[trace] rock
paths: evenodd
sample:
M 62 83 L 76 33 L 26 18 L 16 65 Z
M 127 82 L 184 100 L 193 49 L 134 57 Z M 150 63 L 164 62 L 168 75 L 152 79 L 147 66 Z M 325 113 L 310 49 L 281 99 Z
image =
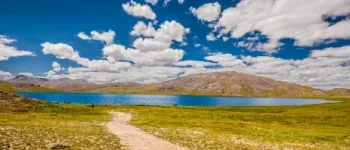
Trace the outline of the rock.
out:
M 163 87 L 161 87 L 158 89 L 163 91 L 166 90 L 175 91 L 176 89 L 176 87 L 174 86 L 167 86 Z
M 55 142 L 57 143 L 52 143 L 48 144 L 48 148 L 53 150 L 58 149 L 64 149 L 69 147 L 71 146 L 67 143 L 63 142 Z

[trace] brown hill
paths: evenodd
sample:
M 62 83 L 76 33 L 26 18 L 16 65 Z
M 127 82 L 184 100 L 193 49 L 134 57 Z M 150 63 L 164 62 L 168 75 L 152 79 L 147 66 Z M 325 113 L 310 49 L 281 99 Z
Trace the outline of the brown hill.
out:
M 329 94 L 329 95 L 336 96 L 350 96 L 350 89 L 340 88 L 334 88 L 336 89 L 332 89 L 326 92 L 330 93 Z
M 24 83 L 36 85 L 42 85 L 49 81 L 48 79 L 43 78 L 39 78 L 31 77 L 23 75 L 18 75 L 20 76 L 16 76 L 15 78 L 8 80 L 8 82 L 13 83 Z
M 84 80 L 75 79 L 61 78 L 63 79 L 51 80 L 49 81 L 44 84 L 40 85 L 42 86 L 62 91 L 75 91 L 79 89 L 90 87 L 93 87 L 97 85 L 88 82 Z
M 184 90 L 186 94 L 213 95 L 234 96 L 246 96 L 279 97 L 309 96 L 322 95 L 326 94 L 324 91 L 305 86 L 285 82 L 277 81 L 263 77 L 246 74 L 235 72 L 217 72 L 213 73 L 206 73 L 191 75 L 176 79 L 161 83 L 156 85 L 161 89 L 165 90 L 174 89 L 174 88 L 179 89 L 179 88 Z
M 90 92 L 113 93 L 124 93 L 147 94 L 173 94 L 196 95 L 208 95 L 231 96 L 241 96 L 264 97 L 300 97 L 321 96 L 350 95 L 350 89 L 337 89 L 326 91 L 296 84 L 278 81 L 263 77 L 235 72 L 217 72 L 213 73 L 208 73 L 196 74 L 183 77 L 160 83 L 154 84 L 123 83 L 103 84 L 96 84 L 90 83 L 84 80 L 74 80 L 65 78 L 56 80 L 49 80 L 40 78 L 24 77 L 17 77 L 9 81 L 16 83 L 30 83 L 34 85 L 37 84 L 40 86 L 61 91 L 80 92 Z
M 156 84 L 141 85 L 129 87 L 122 87 L 104 86 L 106 87 L 100 86 L 99 89 L 93 89 L 93 88 L 82 90 L 88 92 L 94 91 L 93 92 L 124 93 L 153 94 L 175 94 L 198 95 L 210 95 L 233 96 L 247 96 L 270 97 L 294 97 L 317 96 L 323 96 L 328 94 L 325 91 L 295 84 L 273 80 L 268 78 L 251 75 L 235 72 L 216 72 L 214 73 L 208 73 L 196 74 L 187 76 Z
M 89 87 L 93 87 L 97 84 L 93 84 L 88 82 L 84 80 L 78 80 L 65 78 L 54 80 L 49 80 L 44 78 L 40 78 L 30 77 L 24 75 L 20 75 L 16 77 L 7 81 L 8 82 L 13 83 L 24 84 L 28 84 L 34 86 L 44 87 L 61 91 L 75 91 L 78 89 L 80 89 Z

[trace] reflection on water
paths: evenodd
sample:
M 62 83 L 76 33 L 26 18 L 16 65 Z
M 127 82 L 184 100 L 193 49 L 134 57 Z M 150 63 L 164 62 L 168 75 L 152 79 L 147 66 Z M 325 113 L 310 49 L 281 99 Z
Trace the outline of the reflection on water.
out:
M 61 102 L 59 103 L 67 102 L 79 104 L 102 104 L 125 105 L 154 105 L 169 106 L 173 105 L 184 106 L 265 106 L 288 105 L 301 105 L 310 104 L 331 103 L 336 101 L 330 101 L 318 99 L 301 99 L 279 98 L 259 98 L 237 97 L 226 97 L 204 96 L 165 95 L 149 95 L 127 94 L 110 94 L 88 93 L 43 93 L 21 92 L 20 95 L 52 102 Z

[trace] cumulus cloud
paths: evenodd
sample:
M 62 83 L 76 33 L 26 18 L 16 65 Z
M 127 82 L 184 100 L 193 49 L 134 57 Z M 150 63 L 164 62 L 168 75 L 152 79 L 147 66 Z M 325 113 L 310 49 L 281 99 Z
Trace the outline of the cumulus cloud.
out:
M 96 40 L 106 43 L 108 45 L 113 43 L 115 35 L 116 35 L 114 31 L 110 30 L 106 32 L 100 32 L 102 33 L 95 31 L 91 31 L 90 34 L 91 34 L 90 36 L 86 34 L 83 32 L 78 33 L 77 36 L 82 39 L 85 40 Z
M 348 59 L 350 58 L 350 53 L 349 46 L 343 46 L 345 47 L 335 48 L 329 48 L 322 50 L 316 50 L 312 51 L 312 54 L 311 52 L 310 57 L 315 58 L 319 57 L 336 58 L 341 58 L 339 59 L 343 58 Z
M 217 20 L 221 12 L 221 5 L 217 2 L 213 3 L 208 3 L 203 5 L 198 8 L 190 7 L 190 10 L 192 14 L 196 16 L 199 20 L 210 22 Z
M 125 12 L 126 12 L 130 15 L 137 17 L 143 17 L 147 19 L 154 20 L 156 19 L 156 15 L 153 11 L 150 6 L 146 5 L 142 5 L 131 0 L 131 1 L 127 3 L 122 5 L 123 8 Z
M 80 57 L 79 53 L 73 49 L 70 45 L 62 43 L 53 44 L 53 43 L 46 42 L 40 45 L 44 48 L 42 50 L 44 54 L 51 54 L 55 56 L 60 59 L 69 59 L 74 61 L 78 63 L 79 64 L 83 65 L 87 65 L 89 61 L 88 59 Z
M 183 45 L 187 42 L 184 41 L 186 34 L 190 32 L 190 29 L 184 27 L 179 23 L 175 21 L 166 21 L 160 25 L 156 30 L 150 22 L 147 26 L 144 22 L 139 22 L 133 27 L 133 31 L 129 33 L 134 36 L 138 36 L 139 38 L 135 40 L 133 44 L 132 43 L 133 48 L 126 48 L 125 46 L 117 44 L 110 45 L 103 48 L 103 54 L 107 57 L 112 58 L 117 60 L 130 61 L 134 63 L 138 66 L 157 66 L 168 65 L 180 61 L 184 55 L 184 51 L 180 49 L 172 49 L 171 46 L 174 41 L 179 42 Z
M 241 56 L 239 58 L 230 54 L 224 54 L 220 53 L 214 54 L 205 58 L 206 60 L 216 62 L 221 65 L 225 69 L 230 69 L 237 71 L 256 75 L 263 76 L 277 80 L 285 81 L 324 89 L 328 89 L 337 87 L 350 88 L 349 84 L 350 82 L 350 55 L 346 52 L 350 52 L 350 46 L 343 46 L 345 47 L 328 48 L 320 50 L 315 50 L 311 51 L 310 56 L 301 60 L 293 60 L 270 57 L 271 56 L 259 56 L 255 57 L 249 56 Z M 236 66 L 233 69 L 232 66 Z
M 146 3 L 151 3 L 149 4 L 156 5 L 158 2 L 158 0 L 145 0 Z
M 244 67 L 245 65 L 242 60 L 238 59 L 236 58 L 238 57 L 231 55 L 233 54 L 224 54 L 220 53 L 216 53 L 213 55 L 205 57 L 205 60 L 211 61 L 215 62 L 224 67 Z
M 12 75 L 10 72 L 5 72 L 0 70 L 0 80 L 8 80 L 14 77 Z
M 171 43 L 167 42 L 165 42 L 151 38 L 147 38 L 143 39 L 144 38 L 139 38 L 134 41 L 133 46 L 134 47 L 139 50 L 143 52 L 154 51 L 160 51 L 166 49 L 170 47 Z
M 94 71 L 113 72 L 118 72 L 130 69 L 135 65 L 135 67 L 150 66 L 163 66 L 178 62 L 183 58 L 184 51 L 180 49 L 176 49 L 170 48 L 173 42 L 185 43 L 185 34 L 189 33 L 190 29 L 184 27 L 179 23 L 175 21 L 166 21 L 161 24 L 157 30 L 153 26 L 153 24 L 146 24 L 142 22 L 138 22 L 134 27 L 134 30 L 129 34 L 136 36 L 140 36 L 133 43 L 131 48 L 128 48 L 123 45 L 112 43 L 115 34 L 99 33 L 95 31 L 91 31 L 91 36 L 79 32 L 78 37 L 88 40 L 93 39 L 99 39 L 107 43 L 102 50 L 106 60 L 90 60 L 79 55 L 78 51 L 74 50 L 70 45 L 59 43 L 55 44 L 47 42 L 42 44 L 44 54 L 52 54 L 61 59 L 68 59 L 76 62 L 81 65 Z M 51 72 L 51 76 L 60 67 L 55 63 L 57 69 L 53 66 L 54 69 Z M 111 40 L 106 40 L 103 35 L 112 35 L 114 36 L 109 36 Z M 107 33 L 114 33 L 112 30 Z
M 0 35 L 0 61 L 8 60 L 8 59 L 12 57 L 27 56 L 35 56 L 35 53 L 29 51 L 19 50 L 15 47 L 11 46 L 8 46 L 17 40 L 13 39 L 12 39 L 6 36 L 2 35 Z
M 182 61 L 174 63 L 173 64 L 174 66 L 185 67 L 204 68 L 202 67 L 216 66 L 217 64 L 215 63 L 202 61 L 186 60 L 187 61 Z
M 98 71 L 103 71 L 118 72 L 124 70 L 125 70 L 131 67 L 131 64 L 127 62 L 112 62 L 105 60 L 90 60 L 86 58 L 81 57 L 78 52 L 79 51 L 76 51 L 69 45 L 61 43 L 56 44 L 48 43 L 50 42 L 46 42 L 42 44 L 41 44 L 43 48 L 43 53 L 47 55 L 47 54 L 51 54 L 55 56 L 60 59 L 68 59 L 76 62 L 81 65 L 92 69 Z
M 155 35 L 156 31 L 154 28 L 152 23 L 145 24 L 144 22 L 140 21 L 139 21 L 134 25 L 133 29 L 130 33 L 130 35 L 137 36 L 141 36 L 141 35 L 146 37 L 150 37 Z
M 32 73 L 26 72 L 22 72 L 18 73 L 18 75 L 22 75 L 30 77 L 35 77 Z
M 193 46 L 195 47 L 200 47 L 201 45 L 202 44 L 198 44 L 198 43 Z
M 165 21 L 165 22 L 161 24 L 159 28 L 156 31 L 155 29 L 151 23 L 150 22 L 147 26 L 144 22 L 139 22 L 134 26 L 132 31 L 130 33 L 131 35 L 136 36 L 152 37 L 157 40 L 165 42 L 169 42 L 173 41 L 182 42 L 184 41 L 184 35 L 190 32 L 190 29 L 188 28 L 183 27 L 181 24 L 175 21 Z
M 270 39 L 265 43 L 258 43 L 254 50 L 264 51 L 267 53 L 273 53 L 277 52 L 277 48 L 281 45 L 279 40 L 286 38 L 290 38 L 295 40 L 295 45 L 300 46 L 312 46 L 322 41 L 329 39 L 350 39 L 350 32 L 345 32 L 350 24 L 350 20 L 341 20 L 332 24 L 324 20 L 325 17 L 330 16 L 343 16 L 350 13 L 350 3 L 346 0 L 337 0 L 330 2 L 326 0 L 309 1 L 299 0 L 290 1 L 278 0 L 261 0 L 257 1 L 253 0 L 240 1 L 235 7 L 228 8 L 223 11 L 219 20 L 215 27 L 216 30 L 223 34 L 230 34 L 232 38 L 240 38 L 251 32 L 259 31 Z
M 123 45 L 112 44 L 114 45 L 105 46 L 107 47 L 103 48 L 104 55 L 109 56 L 107 57 L 112 57 L 118 60 L 122 60 L 131 61 L 138 65 L 150 65 L 148 66 L 155 65 L 167 65 L 181 60 L 184 54 L 184 51 L 179 49 L 174 49 L 166 48 L 168 49 L 163 49 L 160 51 L 153 51 L 143 52 L 137 49 L 128 48 L 127 50 Z
M 164 81 L 178 77 L 179 74 L 183 73 L 183 69 L 178 67 L 162 66 L 144 66 L 140 67 L 134 67 L 122 73 L 99 72 L 95 72 L 90 70 L 86 68 L 68 68 L 69 74 L 63 75 L 60 76 L 62 77 L 66 77 L 76 79 L 82 79 L 95 83 L 100 83 L 123 82 L 129 82 L 148 83 L 152 83 Z
M 225 42 L 229 40 L 229 37 L 222 37 L 223 41 Z
M 76 35 L 81 39 L 86 40 L 91 40 L 92 38 L 84 33 L 85 32 L 80 32 Z
M 61 67 L 61 65 L 57 62 L 53 62 L 52 65 L 53 71 L 58 72 L 62 70 L 63 70 L 65 69 Z
M 213 53 L 206 57 L 205 58 L 206 61 L 196 61 L 192 60 L 180 61 L 176 61 L 166 66 L 153 65 L 147 66 L 132 67 L 119 73 L 115 73 L 107 71 L 97 71 L 91 67 L 75 68 L 68 68 L 68 74 L 60 75 L 60 77 L 67 77 L 77 79 L 84 79 L 96 83 L 125 82 L 151 83 L 164 81 L 191 74 L 227 71 L 235 71 L 272 78 L 272 79 L 284 81 L 325 89 L 339 87 L 350 88 L 350 56 L 343 52 L 350 51 L 350 46 L 345 46 L 311 51 L 309 57 L 299 60 L 276 58 L 268 56 L 235 56 L 231 54 L 217 53 Z M 126 51 L 136 51 L 133 49 L 127 49 L 123 46 L 118 45 L 122 52 L 118 54 L 114 53 L 114 48 L 110 51 L 114 56 L 112 57 L 130 57 L 125 55 L 133 52 L 123 52 Z M 151 64 L 148 60 L 140 60 L 142 63 Z M 107 48 L 113 46 L 117 49 L 117 45 L 110 45 L 105 47 Z M 170 55 L 161 55 L 159 59 Z M 138 57 L 141 58 L 152 58 L 148 56 Z
M 207 41 L 214 41 L 218 39 L 214 36 L 214 34 L 213 33 L 209 33 L 206 37 Z

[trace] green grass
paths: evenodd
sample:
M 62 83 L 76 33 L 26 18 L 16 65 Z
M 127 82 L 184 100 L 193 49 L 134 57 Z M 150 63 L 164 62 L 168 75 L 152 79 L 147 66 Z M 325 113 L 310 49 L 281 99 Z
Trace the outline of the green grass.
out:
M 44 106 L 31 109 L 27 112 L 19 112 L 17 111 L 0 113 L 0 149 L 26 149 L 26 148 L 35 150 L 38 149 L 47 149 L 47 144 L 58 142 L 65 142 L 69 144 L 71 149 L 122 149 L 118 137 L 108 132 L 105 128 L 104 123 L 111 120 L 111 117 L 106 109 L 97 107 L 93 108 L 83 105 L 68 105 L 48 104 L 44 104 Z
M 19 92 L 59 92 L 56 90 L 50 89 L 48 88 L 35 85 L 23 83 L 11 83 L 0 81 L 0 91 L 8 93 L 13 93 L 14 91 Z
M 350 145 L 350 106 L 349 99 L 343 98 L 344 102 L 341 103 L 299 106 L 249 107 L 149 107 L 141 106 L 117 107 L 116 109 L 120 111 L 131 112 L 133 115 L 132 124 L 159 137 L 163 138 L 178 144 L 196 149 L 271 149 L 276 148 L 280 149 L 284 148 L 299 149 L 349 149 Z M 341 100 L 339 97 L 335 99 Z
M 246 107 L 170 107 L 144 106 L 96 106 L 92 108 L 85 105 L 73 105 L 51 104 L 28 100 L 21 98 L 12 98 L 2 96 L 0 110 L 0 149 L 26 149 L 45 149 L 47 144 L 57 142 L 66 142 L 70 144 L 72 149 L 122 149 L 117 136 L 107 132 L 104 123 L 113 119 L 109 112 L 116 111 L 131 113 L 133 117 L 131 123 L 149 133 L 177 144 L 195 149 L 282 149 L 286 148 L 295 149 L 350 149 L 350 98 L 338 97 L 325 97 L 325 99 L 341 100 L 341 103 L 300 106 Z

